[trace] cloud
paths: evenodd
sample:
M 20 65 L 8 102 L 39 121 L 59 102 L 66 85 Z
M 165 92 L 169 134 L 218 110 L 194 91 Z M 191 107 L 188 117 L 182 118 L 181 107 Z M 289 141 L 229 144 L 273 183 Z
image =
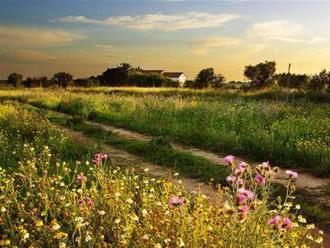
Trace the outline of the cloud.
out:
M 327 38 L 318 36 L 316 37 L 311 34 L 307 33 L 305 29 L 301 24 L 289 20 L 284 19 L 276 20 L 265 22 L 257 23 L 256 22 L 248 32 L 248 36 L 258 38 L 265 40 L 271 41 L 272 40 L 288 42 L 300 42 L 317 43 L 327 41 Z
M 108 51 L 113 51 L 113 46 L 112 45 L 104 44 L 100 44 L 96 43 L 95 45 L 94 43 L 94 46 L 101 49 L 101 50 Z
M 64 23 L 73 23 L 94 24 L 114 26 L 119 26 L 139 30 L 160 30 L 171 31 L 189 29 L 196 29 L 221 26 L 226 23 L 237 19 L 241 16 L 234 14 L 227 13 L 217 14 L 212 14 L 200 12 L 189 12 L 184 14 L 178 15 L 167 15 L 159 13 L 154 14 L 150 14 L 131 16 L 119 16 L 111 17 L 101 20 L 93 19 L 82 16 L 69 16 L 57 19 L 56 21 Z
M 50 62 L 56 60 L 56 56 L 52 54 L 40 51 L 34 50 L 27 50 L 24 49 L 20 50 L 11 50 L 7 51 L 0 55 L 1 60 L 16 62 L 28 62 L 33 63 L 38 62 Z
M 66 44 L 74 42 L 83 38 L 81 34 L 75 32 L 71 32 L 57 29 L 42 28 L 22 27 L 0 26 L 0 44 L 9 47 L 48 47 Z
M 195 52 L 199 53 L 203 53 L 210 49 L 214 48 L 225 47 L 230 47 L 239 45 L 241 41 L 240 39 L 229 37 L 207 37 L 198 40 L 192 43 L 192 48 Z

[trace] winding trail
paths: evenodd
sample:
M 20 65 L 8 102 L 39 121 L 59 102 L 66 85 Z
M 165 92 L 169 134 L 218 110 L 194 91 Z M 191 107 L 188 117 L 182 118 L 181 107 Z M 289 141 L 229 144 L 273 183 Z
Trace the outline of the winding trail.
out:
M 211 186 L 200 182 L 194 179 L 186 177 L 174 177 L 174 172 L 167 168 L 153 163 L 145 162 L 137 156 L 120 149 L 115 148 L 109 145 L 101 145 L 101 151 L 110 155 L 111 161 L 116 165 L 123 168 L 133 168 L 136 172 L 140 173 L 145 174 L 152 177 L 160 177 L 171 181 L 176 184 L 182 183 L 185 189 L 189 192 L 198 190 L 209 197 L 210 201 L 215 202 L 217 198 L 216 195 L 216 190 Z M 75 131 L 65 127 L 58 125 L 55 126 L 65 132 L 70 138 L 83 144 L 91 145 L 95 145 L 95 140 L 87 137 L 81 132 Z
M 318 197 L 321 201 L 325 202 L 330 203 L 330 195 L 322 194 L 322 189 L 327 186 L 330 186 L 330 178 L 319 178 L 312 175 L 308 173 L 298 170 L 300 176 L 296 179 L 295 184 L 298 189 L 302 189 L 307 191 Z M 146 142 L 152 140 L 153 137 L 132 131 L 96 122 L 87 121 L 87 124 L 96 126 L 106 131 L 110 131 L 125 138 L 133 140 L 146 141 Z M 224 157 L 214 153 L 204 150 L 197 148 L 191 147 L 187 147 L 173 143 L 171 144 L 177 151 L 188 152 L 193 155 L 201 157 L 215 164 L 220 165 L 224 165 Z M 273 181 L 285 185 L 287 181 L 286 178 L 285 170 L 288 169 L 283 166 L 279 166 L 279 171 Z M 253 165 L 257 163 L 252 163 L 242 158 L 238 158 L 236 159 L 248 162 Z

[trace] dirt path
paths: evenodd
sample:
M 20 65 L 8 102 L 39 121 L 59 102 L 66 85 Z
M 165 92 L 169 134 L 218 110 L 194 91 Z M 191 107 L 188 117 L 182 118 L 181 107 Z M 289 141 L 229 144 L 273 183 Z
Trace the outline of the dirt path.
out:
M 202 183 L 190 178 L 180 176 L 176 180 L 172 171 L 165 167 L 150 163 L 144 162 L 137 156 L 122 150 L 113 147 L 109 145 L 103 145 L 101 149 L 103 152 L 109 154 L 111 159 L 116 166 L 127 168 L 129 167 L 134 169 L 136 172 L 145 174 L 152 177 L 160 177 L 165 179 L 169 179 L 176 184 L 180 183 L 179 180 L 181 181 L 184 187 L 188 192 L 195 191 L 198 189 L 203 193 L 208 196 L 211 201 L 216 201 L 216 192 L 208 185 Z M 74 131 L 70 129 L 57 125 L 57 128 L 61 129 L 70 137 L 75 140 L 83 144 L 95 145 L 95 141 L 85 136 L 80 132 Z
M 322 192 L 322 188 L 326 186 L 330 186 L 330 178 L 319 178 L 312 175 L 304 172 L 299 171 L 299 176 L 295 182 L 297 188 L 306 190 L 314 193 L 316 192 L 320 194 Z M 128 139 L 144 141 L 151 141 L 152 137 L 143 134 L 128 130 L 107 125 L 89 121 L 88 124 L 96 126 L 103 129 L 103 130 L 110 131 L 123 137 Z M 175 149 L 179 151 L 188 152 L 196 156 L 198 156 L 208 160 L 215 164 L 222 165 L 224 164 L 224 157 L 214 153 L 200 149 L 191 147 L 187 147 L 176 144 L 171 144 Z M 287 180 L 286 179 L 287 177 L 285 173 L 286 168 L 281 167 L 274 180 L 276 182 L 283 184 L 285 184 Z M 324 201 L 328 201 L 330 204 L 330 196 L 327 198 L 322 197 Z M 241 158 L 236 159 L 241 160 L 248 161 Z

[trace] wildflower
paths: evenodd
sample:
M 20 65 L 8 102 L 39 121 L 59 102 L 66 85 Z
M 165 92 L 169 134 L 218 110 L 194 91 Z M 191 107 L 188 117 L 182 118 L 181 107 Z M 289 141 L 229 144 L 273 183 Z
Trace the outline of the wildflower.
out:
M 43 225 L 43 221 L 41 220 L 37 221 L 36 220 L 35 226 L 38 227 L 42 227 Z
M 286 217 L 286 218 L 283 219 L 282 224 L 282 228 L 286 229 L 291 230 L 293 226 L 292 227 L 292 223 L 290 219 Z
M 99 166 L 102 162 L 108 158 L 108 155 L 104 153 L 97 153 L 94 155 L 94 159 L 92 161 L 95 166 Z
M 85 182 L 87 181 L 87 177 L 82 174 L 80 175 L 78 175 L 77 178 L 77 183 L 81 185 Z
M 301 223 L 306 223 L 307 222 L 305 218 L 303 216 L 299 215 L 298 217 L 298 221 Z
M 285 172 L 288 176 L 289 178 L 293 178 L 293 179 L 298 177 L 298 173 L 294 171 L 290 170 L 286 170 Z
M 255 176 L 255 181 L 258 183 L 256 184 L 263 185 L 265 184 L 265 177 L 262 176 L 258 174 Z
M 87 205 L 89 206 L 93 206 L 94 203 L 90 197 L 86 196 L 85 199 Z
M 176 196 L 172 196 L 169 200 L 169 205 L 171 208 L 179 206 L 182 206 L 184 203 L 184 199 L 180 198 Z
M 276 228 L 278 228 L 281 221 L 281 217 L 278 215 L 276 215 L 276 216 L 268 220 L 268 225 L 270 225 Z
M 102 216 L 106 214 L 107 213 L 103 210 L 99 211 L 98 210 L 98 214 Z
M 246 203 L 247 200 L 251 200 L 251 202 L 254 198 L 254 193 L 250 191 L 243 188 L 240 188 L 238 191 L 238 193 L 236 197 L 236 199 L 239 205 L 240 204 Z
M 66 244 L 64 242 L 60 242 L 59 244 L 59 248 L 66 248 Z
M 66 239 L 68 236 L 68 234 L 64 232 L 59 232 L 55 234 L 54 237 L 56 239 L 60 239 L 58 240 L 62 239 Z
M 148 210 L 144 209 L 142 211 L 142 216 L 145 217 L 147 216 L 147 211 Z
M 235 156 L 231 155 L 227 155 L 224 159 L 225 165 L 227 165 L 227 166 L 232 164 L 234 162 L 235 158 Z
M 118 218 L 116 218 L 114 222 L 116 224 L 118 224 L 122 221 Z
M 51 229 L 55 231 L 60 229 L 60 226 L 55 219 L 53 220 L 52 220 L 50 224 L 51 228 Z
M 2 212 L 6 212 L 7 210 L 3 205 L 0 210 Z
M 81 206 L 82 206 L 84 202 L 82 201 L 84 200 L 80 199 L 78 201 L 78 205 Z

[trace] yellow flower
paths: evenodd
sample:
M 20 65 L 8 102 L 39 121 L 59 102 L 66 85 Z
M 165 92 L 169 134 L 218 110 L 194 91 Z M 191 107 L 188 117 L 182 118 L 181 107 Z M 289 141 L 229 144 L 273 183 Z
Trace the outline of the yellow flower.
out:
M 50 224 L 51 228 L 51 229 L 55 231 L 60 229 L 60 226 L 55 219 L 53 220 L 52 220 Z
M 36 222 L 35 225 L 37 227 L 42 227 L 43 226 L 43 222 L 44 221 L 40 220 Z
M 66 239 L 68 236 L 68 234 L 64 232 L 59 232 L 55 234 L 54 237 L 56 239 Z

